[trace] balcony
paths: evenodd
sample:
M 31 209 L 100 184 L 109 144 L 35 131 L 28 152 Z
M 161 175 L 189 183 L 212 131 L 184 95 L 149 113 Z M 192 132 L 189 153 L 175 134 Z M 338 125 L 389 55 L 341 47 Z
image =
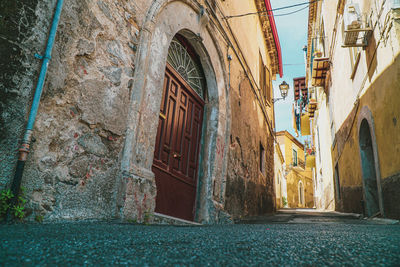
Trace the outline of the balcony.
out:
M 319 57 L 313 59 L 312 70 L 312 83 L 311 81 L 312 86 L 320 86 L 325 87 L 325 81 L 330 65 L 330 63 L 329 58 L 323 57 L 325 58 Z
M 293 160 L 292 167 L 292 168 L 296 169 L 294 170 L 303 171 L 305 168 L 305 162 L 302 160 L 301 159 L 297 159 L 297 162 L 296 159 L 294 162 Z
M 343 18 L 343 43 L 342 47 L 364 47 L 368 46 L 368 41 L 373 31 L 371 26 L 370 17 L 365 14 L 361 14 L 360 9 L 358 4 L 349 3 L 345 7 Z
M 310 99 L 308 106 L 308 110 L 310 118 L 313 118 L 314 116 L 315 111 L 317 108 L 317 103 L 316 99 Z

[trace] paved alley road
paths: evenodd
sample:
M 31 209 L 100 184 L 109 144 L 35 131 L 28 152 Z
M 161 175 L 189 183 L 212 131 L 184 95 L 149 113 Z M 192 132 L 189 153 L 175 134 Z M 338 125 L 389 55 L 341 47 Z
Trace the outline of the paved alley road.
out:
M 335 265 L 362 266 L 400 266 L 400 225 L 381 225 L 366 223 L 361 220 L 346 221 L 328 220 L 318 221 L 312 220 L 305 223 L 272 223 L 270 219 L 263 224 L 246 224 L 207 226 L 150 226 L 101 222 L 44 224 L 0 225 L 0 266 L 81 265 L 127 265 L 136 266 L 183 265 L 202 266 L 206 265 L 215 266 L 311 266 Z

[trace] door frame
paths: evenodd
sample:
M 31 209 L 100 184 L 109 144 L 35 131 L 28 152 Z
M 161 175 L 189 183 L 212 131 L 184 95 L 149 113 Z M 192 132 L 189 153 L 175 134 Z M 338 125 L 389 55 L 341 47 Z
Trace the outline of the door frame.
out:
M 162 95 L 162 87 L 169 46 L 174 36 L 178 33 L 184 36 L 193 47 L 199 56 L 206 80 L 208 100 L 204 108 L 200 161 L 199 165 L 197 202 L 196 204 L 195 221 L 203 223 L 217 223 L 219 209 L 223 208 L 226 181 L 227 165 L 227 157 L 229 142 L 231 112 L 229 98 L 229 78 L 225 67 L 227 63 L 225 47 L 220 47 L 216 30 L 199 23 L 197 14 L 201 12 L 200 7 L 193 1 L 178 1 L 160 0 L 152 2 L 144 18 L 140 32 L 140 38 L 136 55 L 135 70 L 131 89 L 124 148 L 121 158 L 121 170 L 117 181 L 116 212 L 122 219 L 134 218 L 137 210 L 146 210 L 150 212 L 154 210 L 156 189 L 154 175 L 151 169 L 153 161 L 155 140 L 157 131 L 159 111 Z M 221 193 L 218 203 L 213 197 L 213 184 L 214 180 L 221 184 Z M 138 188 L 137 197 L 146 200 L 139 203 L 135 200 L 135 196 L 132 192 L 132 188 Z M 217 145 L 226 148 L 217 156 Z M 176 16 L 176 10 L 180 10 L 180 16 Z
M 372 148 L 373 152 L 376 177 L 377 184 L 378 198 L 379 209 L 381 214 L 385 217 L 383 202 L 383 197 L 381 185 L 381 176 L 379 160 L 378 149 L 376 137 L 375 132 L 375 126 L 374 121 L 371 110 L 365 104 L 362 108 L 358 116 L 357 131 L 357 138 L 359 155 L 361 172 L 363 191 L 363 199 L 365 207 L 363 212 L 365 212 L 366 206 L 365 182 L 362 166 L 361 150 L 359 141 L 360 135 L 361 122 L 365 119 L 369 127 L 372 144 Z
M 193 216 L 192 220 L 194 220 L 196 215 L 197 196 L 198 192 L 199 180 L 200 158 L 201 153 L 203 149 L 201 143 L 202 145 L 204 122 L 204 112 L 206 101 L 199 96 L 195 91 L 173 67 L 167 62 L 164 76 L 166 73 L 174 79 L 175 79 L 177 83 L 180 83 L 180 87 L 184 87 L 180 89 L 184 91 L 193 98 L 193 101 L 195 101 L 202 107 L 201 122 L 199 132 L 200 136 L 199 140 L 197 144 L 197 154 L 196 171 L 194 185 L 195 188 L 193 204 L 192 208 Z M 185 179 L 187 178 L 182 176 L 182 175 L 171 170 L 166 170 L 161 166 L 159 161 L 153 158 L 153 163 L 152 167 L 156 168 L 182 183 L 189 184 L 191 183 Z M 169 98 L 169 87 L 163 87 L 163 92 L 164 98 Z M 175 144 L 171 144 L 172 150 Z M 175 119 L 173 123 L 178 123 Z M 179 98 L 179 94 L 175 97 Z M 168 164 L 169 168 L 172 166 Z M 156 175 L 154 179 L 157 179 Z M 170 214 L 164 214 L 170 216 Z

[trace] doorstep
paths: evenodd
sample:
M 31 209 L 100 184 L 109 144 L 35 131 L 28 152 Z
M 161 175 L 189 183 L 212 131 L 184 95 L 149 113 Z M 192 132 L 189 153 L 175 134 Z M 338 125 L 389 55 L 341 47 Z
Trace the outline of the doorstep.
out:
M 166 215 L 154 212 L 153 215 L 154 215 L 153 220 L 153 224 L 167 225 L 171 225 L 190 226 L 201 226 L 202 224 L 195 222 L 182 219 Z

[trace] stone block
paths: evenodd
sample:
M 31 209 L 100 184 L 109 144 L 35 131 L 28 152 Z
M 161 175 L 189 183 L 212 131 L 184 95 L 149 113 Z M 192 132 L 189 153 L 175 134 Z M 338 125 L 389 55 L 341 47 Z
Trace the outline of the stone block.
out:
M 78 100 L 78 107 L 82 114 L 82 120 L 90 124 L 100 124 L 104 129 L 112 132 L 118 135 L 122 135 L 125 131 L 126 123 L 126 116 L 128 112 L 128 102 L 129 104 L 128 88 L 113 89 L 109 87 L 109 82 L 94 80 L 88 80 L 79 85 L 78 88 L 82 96 Z
M 93 53 L 95 51 L 95 47 L 94 43 L 90 42 L 89 41 L 84 39 L 80 39 L 77 44 L 78 54 L 76 55 L 82 56 L 89 55 Z
M 384 212 L 387 218 L 398 219 L 400 219 L 400 204 L 399 206 L 400 200 L 400 173 L 397 174 L 383 179 L 382 180 L 382 189 L 384 209 Z
M 154 179 L 146 179 L 135 176 L 130 177 L 124 177 L 122 183 L 125 183 L 124 202 L 122 212 L 122 219 L 126 221 L 135 221 L 141 223 L 147 223 L 151 222 L 153 213 L 155 208 L 155 204 L 156 190 L 155 186 Z
M 110 9 L 108 5 L 108 4 L 103 1 L 99 0 L 98 2 L 97 0 L 97 4 L 100 9 L 107 18 L 113 21 L 114 19 L 111 14 Z
M 114 40 L 107 42 L 107 47 L 106 51 L 112 56 L 117 58 L 123 62 L 127 60 L 127 58 L 124 52 L 123 51 L 122 46 L 120 42 L 115 40 Z
M 114 84 L 112 85 L 119 86 L 121 83 L 121 79 L 122 69 L 117 67 L 111 66 L 106 67 L 100 68 L 100 70 L 105 76 L 108 79 Z
M 355 186 L 349 187 L 351 186 L 347 187 L 341 187 L 341 198 L 340 200 L 336 199 L 336 210 L 348 213 L 354 213 L 363 214 L 364 212 L 362 207 L 363 193 L 362 186 Z
M 88 168 L 88 158 L 85 156 L 81 156 L 73 160 L 69 166 L 69 174 L 74 177 L 79 178 L 81 178 L 85 176 L 87 172 Z
M 79 179 L 71 176 L 70 177 L 68 167 L 64 166 L 58 166 L 60 167 L 56 167 L 54 170 L 55 177 L 57 182 L 60 182 L 67 185 L 72 185 L 74 186 L 78 184 L 79 183 Z
M 101 140 L 99 136 L 95 134 L 88 133 L 86 134 L 81 136 L 78 140 L 78 144 L 82 146 L 87 152 L 95 155 L 99 157 L 104 156 L 108 153 L 108 149 L 107 148 Z

